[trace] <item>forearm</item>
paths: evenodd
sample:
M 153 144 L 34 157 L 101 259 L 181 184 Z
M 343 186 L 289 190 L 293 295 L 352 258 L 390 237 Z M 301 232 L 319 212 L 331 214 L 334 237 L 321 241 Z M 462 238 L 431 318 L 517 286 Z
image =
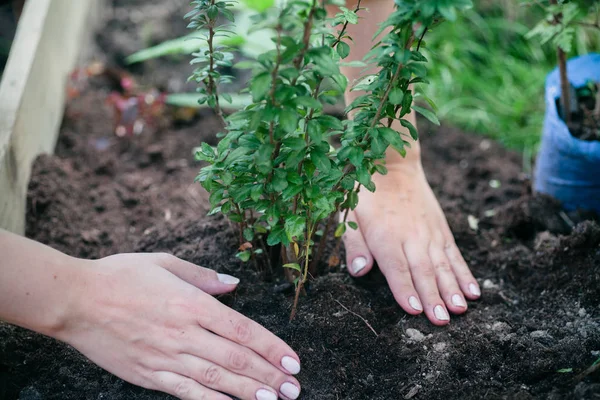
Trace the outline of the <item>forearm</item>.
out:
M 358 12 L 360 20 L 356 25 L 348 24 L 347 29 L 348 34 L 353 40 L 349 43 L 351 47 L 350 56 L 343 61 L 358 61 L 363 60 L 364 56 L 368 53 L 374 44 L 373 37 L 379 26 L 394 10 L 394 1 L 380 0 L 361 0 L 361 8 L 368 8 Z M 410 143 L 411 147 L 404 158 L 400 155 L 394 149 L 390 148 L 386 154 L 387 165 L 399 162 L 406 164 L 412 163 L 416 165 L 420 166 L 420 143 L 411 139 L 407 129 L 401 126 L 398 120 L 395 120 L 391 127 L 404 136 Z M 349 67 L 341 66 L 342 73 L 348 78 L 350 88 L 362 75 L 375 72 L 375 68 L 369 71 L 363 72 L 363 68 Z M 359 91 L 352 91 L 348 90 L 345 94 L 345 98 L 346 104 L 350 104 L 353 100 L 363 94 Z M 415 113 L 412 109 L 410 113 L 404 117 L 416 126 L 416 120 Z M 356 0 L 347 1 L 346 7 L 352 10 L 356 8 Z M 328 12 L 335 14 L 336 10 L 332 8 Z
M 79 272 L 82 268 L 77 264 L 83 262 L 34 241 L 0 230 L 0 319 L 41 333 L 50 336 L 56 336 L 63 326 L 81 290 Z

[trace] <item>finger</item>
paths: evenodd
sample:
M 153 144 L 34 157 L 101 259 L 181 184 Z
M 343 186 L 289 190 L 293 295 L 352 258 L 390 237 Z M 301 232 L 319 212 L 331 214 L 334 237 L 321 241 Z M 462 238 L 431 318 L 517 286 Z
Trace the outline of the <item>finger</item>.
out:
M 393 247 L 386 245 L 381 245 L 375 253 L 375 257 L 382 272 L 385 277 L 397 303 L 408 313 L 412 315 L 420 314 L 423 310 L 423 307 L 413 283 L 407 260 L 401 246 Z
M 199 314 L 198 323 L 204 328 L 220 336 L 230 340 L 254 351 L 280 370 L 290 375 L 294 375 L 300 372 L 300 363 L 299 358 L 295 352 L 282 340 L 256 322 L 225 306 L 215 299 L 209 296 L 203 296 L 200 304 L 206 309 L 211 311 Z
M 213 295 L 217 295 L 227 293 L 235 290 L 240 281 L 238 278 L 225 274 L 220 274 L 210 269 L 201 267 L 189 262 L 180 259 L 172 255 L 165 253 L 152 254 L 156 264 L 166 269 L 181 279 L 195 286 L 206 293 Z
M 164 371 L 158 371 L 153 373 L 153 378 L 155 389 L 172 395 L 182 400 L 231 400 L 231 398 L 201 385 L 192 379 L 183 376 L 172 372 Z
M 478 283 L 472 274 L 460 251 L 456 245 L 453 239 L 448 241 L 445 247 L 445 252 L 449 260 L 460 287 L 464 295 L 471 300 L 477 300 L 481 295 L 481 291 Z
M 180 360 L 184 375 L 196 381 L 202 385 L 220 392 L 226 393 L 242 400 L 277 400 L 279 397 L 278 392 L 272 388 L 248 377 L 234 373 L 222 367 L 204 359 L 188 354 L 182 354 Z
M 441 326 L 448 324 L 450 320 L 449 315 L 444 303 L 441 298 L 439 293 L 435 271 L 427 250 L 427 249 L 420 244 L 410 242 L 403 245 L 408 262 L 414 284 L 420 299 L 423 303 L 425 312 L 429 320 L 435 325 Z
M 458 314 L 464 313 L 467 309 L 467 304 L 462 292 L 458 285 L 456 277 L 448 259 L 445 253 L 442 245 L 431 243 L 429 252 L 431 261 L 432 261 L 436 276 L 438 288 L 447 308 L 453 313 Z
M 201 343 L 205 344 L 201 348 L 188 346 L 184 347 L 184 351 L 189 354 L 198 358 L 204 359 L 225 369 L 234 374 L 250 378 L 256 382 L 260 382 L 272 388 L 277 388 L 289 398 L 295 399 L 300 394 L 300 386 L 298 381 L 274 366 L 265 359 L 250 349 L 218 336 L 203 329 L 199 329 L 193 334 L 193 338 L 185 343 Z M 199 382 L 211 387 L 206 382 Z
M 372 269 L 374 261 L 363 236 L 360 225 L 356 230 L 351 228 L 347 229 L 343 236 L 344 245 L 346 250 L 346 261 L 348 266 L 348 270 L 351 275 L 356 277 L 363 276 L 369 272 Z M 349 212 L 348 221 L 358 223 L 355 212 Z

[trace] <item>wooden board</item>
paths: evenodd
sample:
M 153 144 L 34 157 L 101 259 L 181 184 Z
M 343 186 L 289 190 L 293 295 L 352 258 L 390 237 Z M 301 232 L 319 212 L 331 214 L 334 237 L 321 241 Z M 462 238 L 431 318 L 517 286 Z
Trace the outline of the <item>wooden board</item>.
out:
M 99 6 L 99 0 L 27 0 L 17 30 L 10 55 L 0 85 L 0 227 L 23 235 L 25 228 L 26 196 L 33 160 L 41 153 L 51 153 L 54 148 L 63 114 L 67 80 L 76 63 L 82 47 L 87 44 Z

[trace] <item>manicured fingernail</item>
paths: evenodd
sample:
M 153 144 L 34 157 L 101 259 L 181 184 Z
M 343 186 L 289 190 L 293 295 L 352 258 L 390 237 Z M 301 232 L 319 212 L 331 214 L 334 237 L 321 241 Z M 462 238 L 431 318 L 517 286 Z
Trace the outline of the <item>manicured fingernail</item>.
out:
M 361 256 L 354 259 L 351 266 L 353 273 L 356 274 L 358 273 L 365 268 L 367 264 L 367 260 L 366 258 Z
M 280 390 L 283 395 L 293 400 L 297 398 L 299 398 L 298 397 L 300 393 L 300 389 L 296 386 L 290 382 L 286 382 L 281 385 Z
M 295 375 L 299 373 L 301 368 L 299 363 L 293 358 L 288 356 L 284 356 L 281 361 L 281 364 L 284 369 L 290 373 L 290 374 Z
M 462 296 L 456 294 L 452 296 L 452 303 L 454 306 L 461 307 L 466 307 L 466 304 Z
M 409 303 L 412 308 L 418 311 L 422 311 L 423 309 L 423 308 L 419 300 L 414 296 L 410 296 L 409 299 Z
M 471 293 L 475 296 L 480 296 L 481 294 L 481 292 L 478 286 L 473 283 L 469 284 L 469 289 Z
M 434 313 L 436 318 L 439 320 L 443 321 L 447 321 L 449 320 L 449 316 L 445 309 L 442 306 L 438 305 L 434 308 Z
M 225 274 L 221 274 L 219 273 L 217 274 L 218 280 L 222 283 L 231 285 L 235 285 L 239 284 L 240 280 L 237 278 L 233 276 Z
M 275 393 L 266 389 L 259 389 L 256 393 L 256 400 L 277 400 L 279 396 Z

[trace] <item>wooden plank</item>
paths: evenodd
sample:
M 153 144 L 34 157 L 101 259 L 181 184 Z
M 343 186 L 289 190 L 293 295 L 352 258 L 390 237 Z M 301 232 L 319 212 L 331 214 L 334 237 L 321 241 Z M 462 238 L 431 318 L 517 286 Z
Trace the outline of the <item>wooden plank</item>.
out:
M 93 17 L 97 16 L 98 0 L 27 0 L 24 8 L 0 86 L 0 227 L 23 235 L 25 228 L 26 196 L 32 163 L 39 154 L 53 151 L 63 115 L 67 80 L 76 63 L 81 48 L 90 38 Z

